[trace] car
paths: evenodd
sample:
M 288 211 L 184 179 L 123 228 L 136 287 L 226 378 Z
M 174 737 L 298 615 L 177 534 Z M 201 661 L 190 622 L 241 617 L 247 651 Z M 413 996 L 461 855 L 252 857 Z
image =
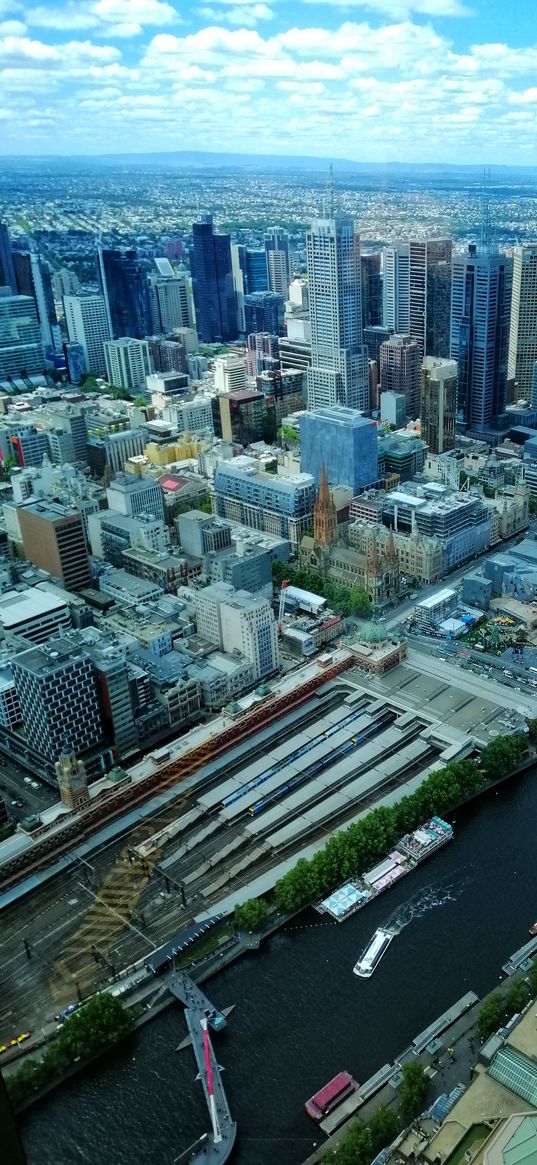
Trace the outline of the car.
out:
M 39 789 L 40 787 L 39 783 L 31 779 L 30 784 L 33 789 Z
M 10 802 L 13 807 L 22 808 L 23 804 L 23 802 L 19 800 L 14 800 Z
M 32 1035 L 31 1029 L 22 1033 L 18 1036 L 8 1041 L 6 1044 L 0 1045 L 0 1054 L 13 1048 L 18 1046 Z
M 61 1023 L 65 1019 L 75 1011 L 79 1008 L 80 1004 L 78 1002 L 74 1002 L 68 1006 L 59 1013 L 54 1016 L 54 1020 Z

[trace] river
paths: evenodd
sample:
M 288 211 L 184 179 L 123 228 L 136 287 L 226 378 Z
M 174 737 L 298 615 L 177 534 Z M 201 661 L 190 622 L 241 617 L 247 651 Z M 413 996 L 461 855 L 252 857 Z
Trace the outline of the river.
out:
M 312 909 L 274 936 L 258 952 L 243 958 L 212 979 L 205 989 L 217 1006 L 238 1005 L 217 1045 L 230 1106 L 239 1128 L 234 1165 L 298 1165 L 322 1136 L 304 1113 L 304 1101 L 339 1070 L 348 1069 L 361 1082 L 408 1045 L 413 1036 L 469 989 L 481 995 L 496 984 L 507 956 L 528 940 L 528 925 L 537 918 L 536 842 L 537 770 L 532 770 L 456 814 L 454 840 L 378 900 L 341 925 L 320 918 Z M 174 1052 L 186 1029 L 180 1008 L 171 1007 L 133 1037 L 127 1045 L 28 1111 L 21 1124 L 29 1165 L 170 1165 L 208 1126 L 208 1116 L 191 1051 Z M 371 980 L 361 980 L 352 975 L 353 963 L 379 924 L 395 923 L 401 931 Z

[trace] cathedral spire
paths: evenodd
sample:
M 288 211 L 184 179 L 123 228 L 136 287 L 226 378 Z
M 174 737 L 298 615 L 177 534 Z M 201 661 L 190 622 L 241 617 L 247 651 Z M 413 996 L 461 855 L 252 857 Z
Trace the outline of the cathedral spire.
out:
M 323 461 L 321 468 L 319 494 L 314 509 L 314 540 L 318 543 L 329 546 L 335 544 L 338 538 L 337 525 L 337 513 L 335 505 L 330 493 L 325 465 Z

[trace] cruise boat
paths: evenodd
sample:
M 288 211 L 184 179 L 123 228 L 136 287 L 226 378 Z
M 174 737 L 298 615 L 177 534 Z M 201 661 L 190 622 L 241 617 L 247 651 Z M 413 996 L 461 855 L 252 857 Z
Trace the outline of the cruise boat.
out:
M 386 952 L 394 936 L 394 932 L 380 927 L 376 932 L 353 969 L 355 975 L 366 978 L 372 975 L 381 959 Z
M 306 1111 L 311 1118 L 320 1122 L 345 1099 L 359 1087 L 356 1081 L 348 1072 L 340 1072 L 304 1104 Z
M 529 927 L 529 931 L 530 935 L 537 935 L 537 921 L 536 921 Z

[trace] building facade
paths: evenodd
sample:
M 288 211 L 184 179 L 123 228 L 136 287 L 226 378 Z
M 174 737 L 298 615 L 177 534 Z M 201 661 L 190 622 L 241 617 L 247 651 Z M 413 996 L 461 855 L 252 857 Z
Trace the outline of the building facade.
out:
M 513 247 L 513 280 L 509 339 L 508 368 L 508 377 L 515 380 L 517 385 L 517 396 L 528 401 L 532 399 L 534 365 L 537 360 L 537 244 Z
M 316 492 L 314 480 L 310 474 L 301 473 L 281 478 L 273 474 L 260 472 L 255 461 L 245 456 L 218 464 L 214 476 L 216 513 L 220 516 L 287 539 L 296 546 L 303 532 L 312 521 Z
M 105 302 L 103 295 L 65 295 L 64 300 L 65 321 L 70 341 L 80 345 L 84 353 L 86 370 L 100 376 L 106 373 L 106 363 L 103 345 L 111 338 Z
M 43 373 L 44 360 L 41 334 L 35 301 L 29 296 L 15 295 L 11 296 L 4 295 L 0 297 L 0 379 L 15 378 Z
M 457 398 L 457 365 L 455 361 L 427 356 L 423 362 L 421 372 L 421 403 L 420 412 L 422 437 L 431 453 L 437 454 L 442 453 L 454 447 Z
M 394 334 L 380 346 L 380 379 L 381 393 L 390 392 L 405 395 L 407 418 L 415 419 L 419 416 L 420 404 L 420 357 L 418 345 L 409 335 Z
M 314 476 L 317 487 L 320 483 L 322 467 L 326 469 L 327 478 L 331 485 L 347 485 L 356 495 L 363 488 L 378 480 L 378 443 L 376 426 L 369 418 L 365 418 L 355 410 L 339 406 L 304 412 L 300 419 L 301 453 L 301 470 Z
M 84 526 L 82 515 L 73 507 L 54 501 L 37 501 L 17 508 L 24 552 L 29 561 L 59 579 L 68 590 L 76 591 L 90 585 L 91 578 Z
M 214 233 L 211 215 L 206 220 L 193 224 L 193 248 L 191 258 L 192 282 L 197 330 L 201 340 L 208 343 L 223 342 L 237 338 L 237 306 L 232 267 L 230 235 Z
M 507 397 L 508 351 L 512 280 L 512 260 L 503 255 L 479 252 L 472 244 L 465 255 L 454 255 L 453 264 L 451 327 L 451 357 L 458 362 L 458 395 L 457 418 L 467 430 L 479 432 L 487 428 L 504 411 Z
M 13 657 L 12 666 L 13 676 L 27 735 L 32 747 L 49 760 L 55 762 L 66 746 L 78 756 L 102 742 L 102 727 L 95 679 L 91 662 L 86 653 L 63 640 L 52 639 L 46 646 L 34 647 Z
M 101 291 L 104 298 L 110 335 L 114 339 L 125 336 L 141 339 L 151 334 L 151 309 L 149 289 L 146 273 L 139 261 L 135 249 L 115 249 L 98 247 L 98 273 Z
M 125 388 L 132 392 L 144 390 L 146 386 L 146 378 L 152 370 L 148 341 L 125 337 L 117 339 L 105 342 L 103 346 L 106 366 L 106 373 L 109 383 L 116 386 Z
M 369 406 L 369 391 L 367 351 L 363 343 L 362 324 L 360 245 L 353 218 L 338 213 L 335 217 L 315 219 L 307 235 L 307 262 L 308 266 L 312 364 L 308 371 L 308 407 L 312 409 L 337 405 L 366 410 Z

